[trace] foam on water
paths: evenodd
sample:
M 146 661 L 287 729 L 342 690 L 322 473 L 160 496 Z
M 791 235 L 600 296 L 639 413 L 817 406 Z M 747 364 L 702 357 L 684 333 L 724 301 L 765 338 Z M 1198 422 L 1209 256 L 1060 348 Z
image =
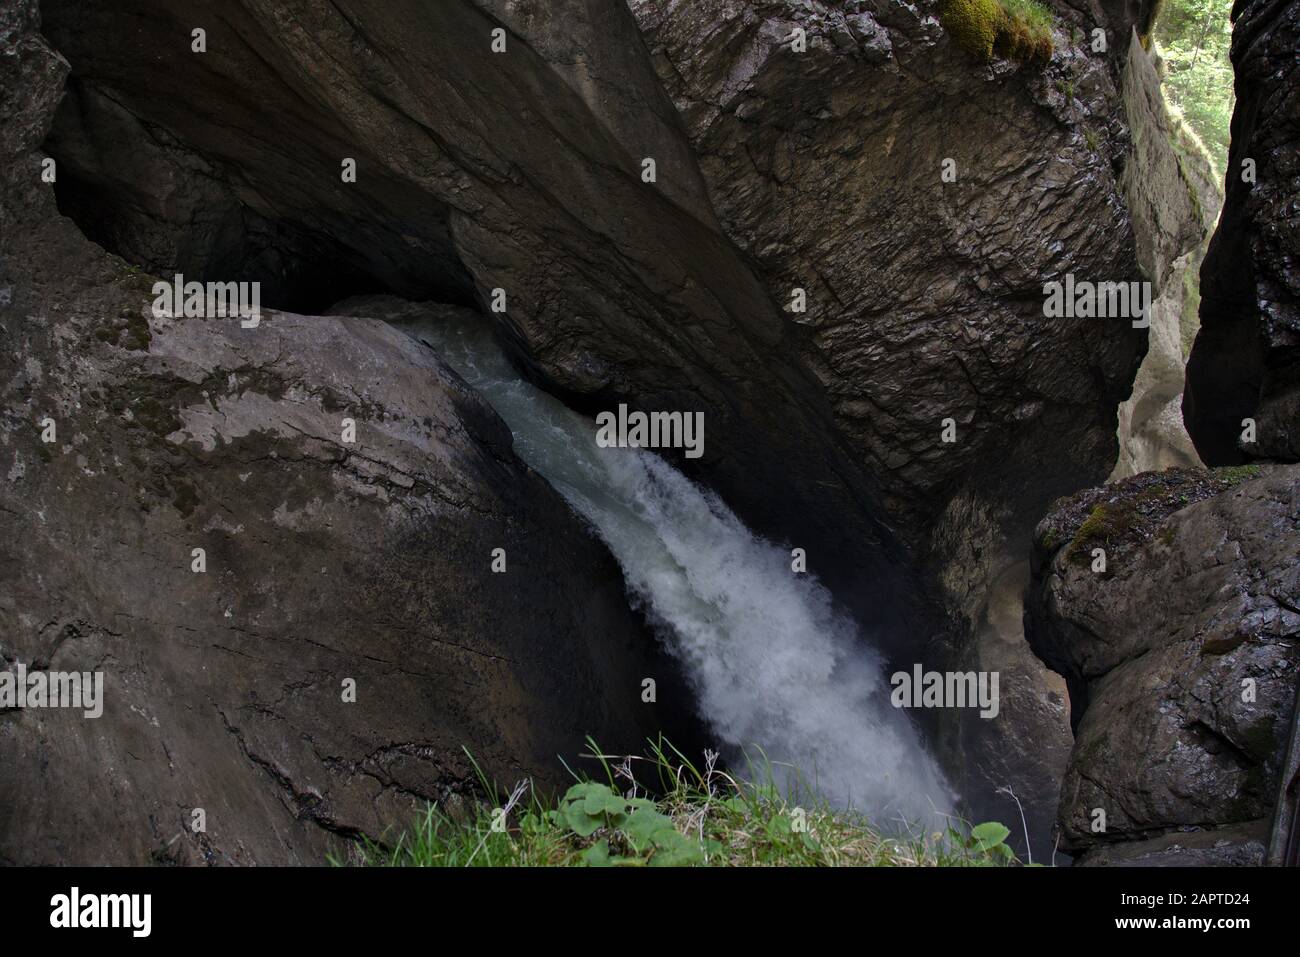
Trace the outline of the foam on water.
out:
M 708 723 L 734 757 L 742 748 L 799 767 L 805 779 L 835 803 L 871 813 L 881 823 L 892 820 L 929 823 L 952 806 L 953 795 L 905 714 L 892 707 L 881 660 L 860 637 L 853 621 L 834 607 L 829 592 L 811 576 L 792 574 L 790 552 L 752 534 L 718 496 L 694 483 L 657 456 L 642 450 L 597 447 L 595 424 L 520 378 L 481 322 L 429 320 L 398 326 L 431 348 L 492 404 L 513 431 L 516 453 L 543 476 L 597 529 L 622 567 L 628 590 L 684 667 Z

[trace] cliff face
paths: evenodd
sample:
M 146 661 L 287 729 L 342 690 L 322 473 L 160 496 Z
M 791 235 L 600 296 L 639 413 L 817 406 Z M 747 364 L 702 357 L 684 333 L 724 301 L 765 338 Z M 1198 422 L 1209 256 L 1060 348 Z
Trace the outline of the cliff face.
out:
M 380 2 L 307 0 L 72 2 L 46 0 L 46 34 L 72 64 L 71 90 L 49 144 L 71 176 L 63 207 L 92 232 L 123 244 L 119 252 L 165 273 L 176 267 L 224 279 L 270 278 L 271 304 L 307 309 L 299 291 L 393 292 L 411 298 L 501 306 L 493 315 L 531 373 L 580 405 L 629 397 L 646 408 L 704 410 L 709 421 L 708 475 L 765 526 L 800 527 L 847 554 L 872 555 L 873 522 L 845 529 L 842 515 L 880 513 L 835 440 L 816 384 L 795 360 L 781 311 L 718 228 L 692 153 L 626 8 L 617 3 Z M 128 186 L 143 171 L 164 184 L 162 201 Z M 883 583 L 903 581 L 885 558 L 865 558 Z M 191 52 L 194 28 L 206 28 L 206 53 Z M 356 182 L 342 182 L 341 163 L 356 160 Z M 495 30 L 502 31 L 503 52 L 493 52 Z
M 654 723 L 620 689 L 657 666 L 618 594 L 616 571 L 547 489 L 511 457 L 497 421 L 426 356 L 363 321 L 299 317 L 349 293 L 379 291 L 484 308 L 530 374 L 577 406 L 705 411 L 707 454 L 691 468 L 760 530 L 807 548 L 811 564 L 897 660 L 1004 674 L 1001 722 L 945 718 L 939 737 L 974 794 L 1013 784 L 1041 833 L 1069 747 L 1065 687 L 1029 652 L 1020 623 L 1028 532 L 1051 498 L 1104 478 L 1116 461 L 1116 405 L 1128 395 L 1147 340 L 1126 318 L 1047 318 L 1045 280 L 1150 281 L 1164 293 L 1201 230 L 1163 127 L 1154 72 L 1132 31 L 1150 5 L 1112 2 L 1056 9 L 1055 56 L 1035 67 L 969 57 L 937 20 L 937 4 L 634 0 L 630 3 L 384 0 L 46 0 L 44 31 L 70 68 L 36 36 L 32 2 L 10 15 L 13 118 L 6 125 L 5 231 L 13 418 L 12 483 L 33 483 L 5 513 L 17 535 L 50 511 L 30 505 L 73 485 L 116 509 L 103 525 L 77 526 L 86 498 L 34 537 L 32 565 L 95 579 L 72 542 L 113 571 L 78 611 L 28 582 L 7 608 L 28 636 L 9 656 L 39 655 L 50 629 L 111 644 L 126 632 L 91 612 L 120 605 L 154 645 L 183 626 L 228 657 L 230 694 L 188 684 L 186 695 L 215 704 L 189 742 L 216 733 L 232 767 L 282 794 L 247 787 L 247 801 L 288 808 L 297 842 L 248 844 L 270 860 L 312 855 L 320 829 L 370 829 L 386 817 L 355 802 L 367 785 L 401 800 L 462 782 L 464 767 L 448 742 L 467 737 L 505 769 L 534 768 L 577 728 L 625 736 Z M 34 151 L 43 141 L 59 166 L 58 205 L 88 236 L 148 271 L 225 281 L 259 280 L 275 313 L 257 338 L 216 336 L 203 322 L 145 323 L 138 276 L 56 216 Z M 296 745 L 310 722 L 285 715 L 337 655 L 360 670 L 372 646 L 420 678 L 390 703 L 419 726 L 383 724 L 359 737 Z M 196 533 L 220 536 L 231 620 L 195 624 L 150 595 L 142 615 L 127 608 L 160 557 L 141 543 L 169 540 L 187 556 Z M 273 694 L 252 683 L 261 635 L 287 633 L 326 594 L 346 610 L 309 644 L 280 651 L 292 674 Z M 29 424 L 48 407 L 71 419 L 69 449 L 37 469 Z M 474 564 L 499 543 L 519 566 L 554 570 L 524 590 Z M 512 635 L 523 613 L 567 637 L 544 651 Z M 398 371 L 357 391 L 351 357 Z M 234 568 L 277 568 L 292 594 L 237 576 Z M 336 448 L 342 408 L 357 412 L 359 450 Z M 4 739 L 27 761 L 68 737 Z M 204 591 L 181 557 L 177 594 L 201 608 Z M 333 553 L 319 587 L 287 566 Z M 164 669 L 194 682 L 201 655 L 192 649 Z M 415 785 L 386 768 L 421 761 Z M 270 544 L 288 532 L 307 536 L 284 554 Z M 508 727 L 473 725 L 504 713 Z
M 1128 393 L 1146 338 L 1124 321 L 1051 320 L 1043 315 L 1043 281 L 1065 275 L 1130 280 L 1145 266 L 1157 284 L 1170 248 L 1181 243 L 1127 185 L 1143 179 L 1162 147 L 1134 134 L 1126 114 L 1121 78 L 1128 68 L 1130 23 L 1116 4 L 1095 21 L 1062 7 L 1056 55 L 1046 68 L 1022 68 L 1000 60 L 984 65 L 956 47 L 928 4 L 633 0 L 663 82 L 682 114 L 723 229 L 752 259 L 772 299 L 785 305 L 800 357 L 827 396 L 837 432 L 879 487 L 890 517 L 915 543 L 963 509 L 979 513 L 999 531 L 1029 527 L 1037 509 L 1087 476 L 1102 478 L 1114 456 L 1114 408 Z M 1068 30 L 1097 26 L 1108 31 L 1105 54 L 1068 42 Z M 808 291 L 806 314 L 789 309 L 795 287 Z M 956 420 L 957 442 L 939 441 L 945 418 Z M 807 35 L 807 52 L 795 52 L 789 39 L 797 28 Z M 956 182 L 942 177 L 950 159 Z
M 941 731 L 947 752 L 965 757 L 965 791 L 989 795 L 1008 783 L 1048 818 L 1069 745 L 1064 686 L 1031 655 L 1021 632 L 1020 596 L 1027 582 L 1023 545 L 1042 510 L 1054 497 L 1105 477 L 1117 460 L 1116 407 L 1130 392 L 1148 336 L 1121 319 L 1050 319 L 1043 315 L 1043 282 L 1070 273 L 1085 280 L 1149 280 L 1157 301 L 1155 336 L 1177 329 L 1182 257 L 1200 242 L 1209 226 L 1176 156 L 1154 66 L 1131 28 L 1138 25 L 1131 7 L 1107 3 L 1087 14 L 1059 5 L 1055 56 L 1043 67 L 980 62 L 960 50 L 928 4 L 630 0 L 663 81 L 680 112 L 723 230 L 750 257 L 771 298 L 784 304 L 800 359 L 823 390 L 838 435 L 952 616 L 958 635 L 945 653 L 952 668 L 1000 671 L 1006 690 L 1005 716 L 995 724 L 959 721 Z M 1144 429 L 1181 393 L 1181 352 L 1169 368 L 1152 369 L 1123 422 L 1122 438 Z M 807 291 L 806 313 L 790 307 L 796 287 Z M 1092 29 L 1105 29 L 1106 51 L 1091 49 Z M 955 422 L 956 442 L 940 440 L 946 419 Z M 1015 813 L 1009 802 L 984 808 L 989 814 Z M 794 50 L 797 29 L 806 36 L 806 52 Z M 941 175 L 950 160 L 956 180 Z
M 1075 739 L 1063 785 L 1059 814 L 1064 846 L 1094 864 L 1261 864 L 1294 715 L 1300 643 L 1300 474 L 1294 466 L 1254 465 L 1210 473 L 1179 469 L 1145 473 L 1058 502 L 1037 529 L 1025 630 L 1036 652 L 1069 681 Z M 1182 411 L 1197 453 L 1209 464 L 1296 460 L 1300 404 L 1296 196 L 1300 134 L 1300 8 L 1296 4 L 1238 2 L 1233 9 L 1232 53 L 1237 95 L 1222 214 L 1201 268 L 1200 328 L 1188 363 Z
M 1178 237 L 1133 188 L 1155 156 L 1124 110 L 1133 11 L 1114 3 L 1087 15 L 1062 5 L 1054 59 L 1044 69 L 975 61 L 952 43 L 930 5 L 640 2 L 621 4 L 391 3 L 249 0 L 243 3 L 46 3 L 48 35 L 73 64 L 72 90 L 49 143 L 74 180 L 62 194 L 69 212 L 156 269 L 276 276 L 293 307 L 304 289 L 390 290 L 411 297 L 490 302 L 503 289 L 506 310 L 496 315 L 533 375 L 584 407 L 626 398 L 646 407 L 704 409 L 712 450 L 695 470 L 765 531 L 799 539 L 845 587 L 867 622 L 894 636 L 928 601 L 899 562 L 936 560 L 966 602 L 1002 571 L 984 560 L 1008 536 L 1024 536 L 1050 498 L 1104 476 L 1115 460 L 1115 406 L 1128 394 L 1146 337 L 1125 322 L 1044 318 L 1041 282 L 1068 273 L 1100 280 L 1161 279 Z M 141 162 L 176 190 L 164 203 L 122 187 Z M 960 538 L 971 580 L 946 560 L 951 538 Z M 190 52 L 189 30 L 207 24 L 207 53 Z M 342 158 L 357 159 L 357 182 L 340 183 Z M 1103 53 L 1083 41 L 1095 26 L 1107 31 Z M 98 42 L 125 21 L 134 25 L 119 44 Z M 807 52 L 791 50 L 793 28 L 806 31 Z M 792 310 L 793 289 L 806 290 L 807 312 Z M 941 441 L 945 420 L 954 420 L 956 442 Z M 504 31 L 505 52 L 490 50 L 496 28 Z M 956 182 L 943 181 L 944 160 L 955 163 Z M 644 161 L 655 161 L 655 182 L 643 181 Z
M 1300 64 L 1295 53 L 1300 44 L 1300 10 L 1295 3 L 1240 0 L 1234 4 L 1231 55 L 1235 78 L 1236 103 L 1226 178 L 1224 212 L 1201 269 L 1201 327 L 1189 360 L 1183 414 L 1201 457 L 1211 465 L 1267 460 L 1293 462 L 1300 460 L 1300 208 L 1297 197 L 1300 174 Z M 1245 433 L 1244 419 L 1254 419 L 1254 441 Z
M 0 85 L 7 99 L 0 135 L 0 376 L 6 398 L 0 428 L 0 651 L 6 671 L 103 671 L 103 715 L 89 720 L 73 709 L 17 710 L 0 714 L 0 860 L 9 863 L 321 863 L 349 837 L 406 825 L 425 802 L 469 791 L 475 775 L 462 746 L 500 782 L 531 776 L 542 786 L 562 781 L 556 755 L 578 753 L 587 734 L 629 750 L 675 720 L 640 700 L 642 679 L 656 676 L 671 712 L 690 712 L 641 622 L 628 609 L 618 568 L 552 489 L 514 457 L 504 423 L 429 352 L 379 321 L 267 312 L 255 329 L 237 319 L 153 319 L 151 278 L 91 243 L 58 214 L 37 151 L 60 97 L 67 66 L 37 35 L 35 4 L 23 2 L 0 13 Z M 496 548 L 505 551 L 506 572 L 490 572 Z M 205 830 L 192 830 L 196 807 L 204 810 Z
M 1255 479 L 1178 469 L 1141 475 L 1074 496 L 1058 504 L 1036 529 L 1032 585 L 1026 605 L 1026 631 L 1034 650 L 1069 680 L 1075 742 L 1062 788 L 1059 815 L 1064 847 L 1089 862 L 1260 864 L 1292 715 L 1300 656 L 1300 468 L 1271 466 Z

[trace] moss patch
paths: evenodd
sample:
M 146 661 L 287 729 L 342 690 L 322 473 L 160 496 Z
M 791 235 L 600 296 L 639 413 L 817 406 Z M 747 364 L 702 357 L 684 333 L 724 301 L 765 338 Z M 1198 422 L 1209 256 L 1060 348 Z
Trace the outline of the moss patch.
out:
M 1068 557 L 1077 563 L 1088 564 L 1093 547 L 1109 545 L 1131 530 L 1137 518 L 1135 510 L 1126 504 L 1096 505 L 1077 532 L 1071 544 Z
M 956 44 L 968 52 L 982 59 L 991 59 L 999 25 L 1004 14 L 998 0 L 941 0 L 939 7 L 941 22 Z
M 1218 480 L 1227 483 L 1230 488 L 1247 481 L 1257 478 L 1262 474 L 1261 466 L 1248 464 L 1244 465 L 1221 467 L 1213 469 L 1211 474 Z
M 1075 564 L 1089 564 L 1093 548 L 1106 547 L 1109 565 L 1119 553 L 1155 539 L 1169 546 L 1177 535 L 1166 523 L 1168 517 L 1189 505 L 1227 490 L 1230 483 L 1219 475 L 1197 469 L 1172 468 L 1161 472 L 1142 473 L 1114 484 L 1087 490 L 1057 502 L 1036 531 L 1036 547 L 1050 553 L 1061 542 L 1068 541 L 1064 557 Z
M 1202 645 L 1200 651 L 1200 655 L 1219 656 L 1229 653 L 1242 645 L 1246 639 L 1245 635 L 1236 634 L 1230 636 L 1207 639 Z
M 1036 0 L 940 0 L 939 10 L 942 24 L 958 46 L 982 60 L 989 60 L 995 56 L 1018 63 L 1047 63 L 1054 51 L 1051 31 L 1054 18 L 1050 11 Z

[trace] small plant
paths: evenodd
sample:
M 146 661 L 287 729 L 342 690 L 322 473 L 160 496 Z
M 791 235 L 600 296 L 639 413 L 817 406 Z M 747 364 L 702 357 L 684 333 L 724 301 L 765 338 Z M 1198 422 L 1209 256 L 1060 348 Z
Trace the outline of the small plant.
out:
M 986 822 L 971 828 L 969 835 L 964 835 L 956 828 L 949 828 L 949 836 L 952 841 L 970 854 L 973 864 L 995 865 L 1015 863 L 1015 854 L 1005 841 L 1011 832 L 1007 827 L 997 822 Z
M 608 785 L 589 781 L 572 785 L 556 809 L 547 813 L 552 824 L 568 828 L 581 839 L 596 836 L 596 841 L 580 854 L 583 863 L 589 866 L 641 865 L 662 866 L 688 866 L 704 862 L 706 847 L 679 832 L 671 818 L 660 812 L 655 802 L 646 798 L 626 798 Z
M 1232 487 L 1260 476 L 1262 472 L 1260 465 L 1248 464 L 1244 465 L 1219 467 L 1212 470 L 1213 477 L 1227 483 L 1229 487 Z
M 739 779 L 716 767 L 717 755 L 708 751 L 700 769 L 665 742 L 651 745 L 649 755 L 609 758 L 592 745 L 592 757 L 600 762 L 604 780 L 578 780 L 553 804 L 523 782 L 501 801 L 469 802 L 446 811 L 432 805 L 392 843 L 364 839 L 349 848 L 346 858 L 364 866 L 925 866 L 1006 866 L 1017 862 L 1004 842 L 1009 830 L 993 821 L 965 831 L 959 824 L 942 833 L 888 837 L 855 812 L 833 808 L 798 781 L 789 787 L 778 786 L 770 763 L 751 764 L 748 779 Z M 485 795 L 501 794 L 479 773 Z M 656 781 L 653 793 L 637 782 L 648 776 Z
M 940 20 L 957 45 L 983 60 L 993 59 L 993 55 L 1019 63 L 1047 63 L 1054 52 L 1052 33 L 1054 18 L 1050 10 L 1036 0 L 939 0 Z

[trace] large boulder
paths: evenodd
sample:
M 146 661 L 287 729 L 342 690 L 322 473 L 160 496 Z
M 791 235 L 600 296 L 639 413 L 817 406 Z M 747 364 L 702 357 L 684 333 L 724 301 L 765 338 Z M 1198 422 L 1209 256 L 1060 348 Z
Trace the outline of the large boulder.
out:
M 1262 0 L 1237 0 L 1232 9 L 1233 33 L 1231 48 L 1236 94 L 1223 214 L 1201 269 L 1201 324 L 1188 365 L 1183 414 L 1202 459 L 1213 466 L 1252 461 L 1300 461 L 1300 63 L 1295 52 L 1300 48 L 1300 5 Z M 1245 420 L 1254 420 L 1254 441 L 1250 435 Z
M 1082 855 L 1083 861 L 1260 863 L 1290 727 L 1300 665 L 1300 467 L 1276 467 L 1218 472 L 1173 469 L 1082 492 L 1058 504 L 1036 529 L 1032 587 L 1026 607 L 1026 633 L 1035 650 L 1069 682 L 1075 742 L 1061 792 L 1059 815 L 1063 849 Z

